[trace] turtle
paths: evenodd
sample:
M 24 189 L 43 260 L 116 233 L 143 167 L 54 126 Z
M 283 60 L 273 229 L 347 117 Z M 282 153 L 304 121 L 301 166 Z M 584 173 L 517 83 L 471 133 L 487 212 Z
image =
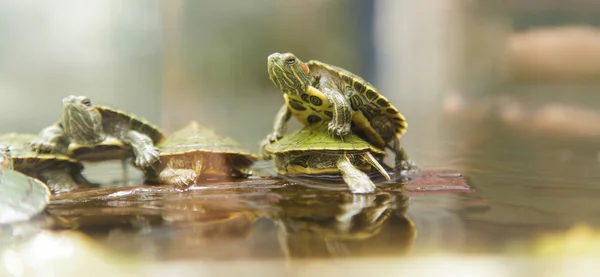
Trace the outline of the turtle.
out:
M 0 146 L 0 224 L 4 224 L 27 220 L 40 213 L 44 210 L 50 201 L 51 192 L 46 184 L 39 180 L 28 176 L 12 169 L 12 161 L 8 147 L 4 146 Z
M 372 193 L 375 189 L 375 185 L 366 173 L 374 168 L 384 176 L 386 180 L 390 180 L 390 176 L 380 162 L 387 153 L 383 150 L 375 147 L 355 134 L 351 133 L 347 135 L 343 141 L 329 135 L 327 122 L 322 122 L 308 125 L 272 143 L 265 139 L 261 144 L 261 150 L 264 160 L 274 159 L 277 174 L 287 175 L 341 174 L 344 181 L 353 193 Z
M 329 120 L 327 131 L 344 140 L 352 131 L 378 148 L 390 148 L 395 155 L 396 169 L 407 170 L 414 166 L 407 156 L 401 144 L 399 139 L 407 130 L 408 125 L 404 116 L 372 85 L 357 75 L 343 68 L 315 60 L 304 63 L 293 54 L 276 52 L 268 56 L 268 72 L 270 79 L 283 93 L 285 103 L 280 109 L 275 118 L 272 132 L 267 137 L 272 143 L 285 135 L 287 123 L 292 115 L 302 123 L 306 125 Z
M 34 152 L 28 149 L 28 144 L 32 139 L 36 138 L 36 134 L 22 133 L 9 133 L 0 135 L 0 145 L 3 145 L 11 153 L 11 162 L 9 167 L 31 177 L 36 178 L 47 184 L 53 193 L 58 193 L 67 191 L 77 187 L 78 185 L 90 187 L 94 187 L 99 185 L 89 182 L 82 174 L 84 167 L 78 160 L 61 154 L 39 153 Z
M 244 149 L 233 139 L 221 135 L 211 129 L 201 125 L 197 121 L 192 121 L 181 129 L 170 134 L 163 142 L 158 145 L 160 150 L 160 169 L 156 181 L 167 184 L 172 184 L 180 188 L 186 188 L 202 179 L 219 178 L 232 178 L 245 177 L 251 174 L 249 167 L 257 160 L 258 156 Z
M 164 134 L 158 127 L 147 121 L 125 112 L 105 106 L 93 105 L 88 97 L 70 95 L 62 99 L 63 106 L 61 119 L 56 123 L 43 129 L 30 143 L 31 150 L 42 153 L 62 153 L 82 161 L 92 161 L 122 158 L 125 166 L 125 159 L 133 153 L 135 159 L 134 164 L 144 171 L 155 168 L 159 160 L 159 151 L 155 145 L 163 139 Z

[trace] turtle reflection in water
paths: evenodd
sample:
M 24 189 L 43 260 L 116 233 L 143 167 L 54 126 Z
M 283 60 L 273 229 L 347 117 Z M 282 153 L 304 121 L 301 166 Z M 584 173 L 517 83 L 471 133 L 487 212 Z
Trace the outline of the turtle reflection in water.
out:
M 404 176 L 406 171 L 412 170 L 416 167 L 413 162 L 409 160 L 398 138 L 407 131 L 407 123 L 403 115 L 374 87 L 364 79 L 340 67 L 313 60 L 309 61 L 305 64 L 292 53 L 274 53 L 268 56 L 268 71 L 270 79 L 284 94 L 285 103 L 276 116 L 272 133 L 266 138 L 272 142 L 284 137 L 287 123 L 293 114 L 304 126 L 325 121 L 329 122 L 327 131 L 344 140 L 352 133 L 357 134 L 375 147 L 383 149 L 387 147 L 394 152 L 396 165 L 399 175 Z
M 294 187 L 288 187 L 286 193 L 288 197 L 278 202 L 279 211 L 274 218 L 278 225 L 278 239 L 283 251 L 287 257 L 310 257 L 362 255 L 389 253 L 395 255 L 409 252 L 412 248 L 416 234 L 416 230 L 411 220 L 406 216 L 407 202 L 407 197 L 401 194 L 393 194 L 382 192 L 371 194 L 356 194 L 325 191 Z M 296 188 L 295 192 L 289 190 Z
M 98 186 L 95 184 L 91 183 L 82 175 L 83 165 L 78 161 L 65 155 L 57 154 L 48 154 L 36 153 L 28 149 L 30 141 L 36 138 L 36 134 L 16 133 L 0 134 L 0 143 L 9 149 L 12 160 L 12 168 L 31 177 L 36 178 L 47 184 L 53 193 L 64 192 L 75 188 L 79 185 L 89 187 Z
M 163 139 L 163 133 L 156 126 L 142 119 L 118 110 L 109 107 L 93 105 L 88 97 L 82 96 L 69 96 L 62 99 L 63 107 L 61 119 L 57 123 L 45 128 L 30 142 L 30 146 L 33 151 L 43 153 L 64 153 L 79 160 L 92 161 L 114 159 L 122 159 L 123 161 L 133 153 L 135 160 L 135 165 L 145 171 L 154 167 L 158 160 L 158 149 L 154 146 Z
M 10 150 L 4 146 L 0 146 L 0 224 L 4 224 L 9 223 L 28 220 L 34 216 L 42 212 L 49 203 L 51 193 L 46 184 L 37 179 L 33 178 L 11 169 L 13 164 L 10 155 Z
M 353 193 L 372 193 L 375 189 L 375 184 L 365 172 L 369 172 L 376 168 L 387 180 L 391 180 L 388 174 L 380 162 L 385 155 L 385 151 L 374 147 L 356 135 L 348 134 L 343 141 L 328 134 L 328 126 L 326 122 L 309 125 L 272 143 L 263 140 L 261 147 L 264 159 L 274 159 L 277 172 L 283 175 L 291 175 L 306 174 L 310 175 L 329 174 L 341 174 L 344 181 Z
M 205 127 L 194 121 L 170 135 L 160 146 L 160 172 L 156 181 L 166 184 L 172 184 L 182 188 L 186 188 L 203 180 L 210 179 L 225 179 L 245 177 L 252 173 L 249 168 L 258 157 L 241 147 L 237 142 L 230 138 L 219 135 L 213 130 Z

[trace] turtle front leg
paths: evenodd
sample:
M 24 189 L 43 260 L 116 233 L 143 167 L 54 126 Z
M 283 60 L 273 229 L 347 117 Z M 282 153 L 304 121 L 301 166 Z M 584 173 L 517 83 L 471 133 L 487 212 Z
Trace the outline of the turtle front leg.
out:
M 395 169 L 396 173 L 400 176 L 401 180 L 407 181 L 409 178 L 410 173 L 418 169 L 418 167 L 414 161 L 410 160 L 406 152 L 402 146 L 400 141 L 398 137 L 393 138 L 387 145 L 392 151 L 395 156 Z
M 282 138 L 286 131 L 287 127 L 287 123 L 290 119 L 292 114 L 287 105 L 288 104 L 284 104 L 280 109 L 276 115 L 273 127 L 273 132 L 267 136 L 268 141 L 270 142 L 274 142 Z
M 265 148 L 268 145 L 282 138 L 286 131 L 287 127 L 287 123 L 290 119 L 292 114 L 287 105 L 288 104 L 284 104 L 277 113 L 275 117 L 273 128 L 273 132 L 269 134 L 260 142 L 259 146 L 259 150 L 262 159 L 269 159 L 271 158 Z
M 40 176 L 43 182 L 45 182 L 53 193 L 57 193 L 66 192 L 76 188 L 78 186 L 76 182 L 72 177 L 69 171 L 63 168 L 56 168 L 54 169 L 46 169 L 39 173 Z
M 351 162 L 349 158 L 345 155 L 339 157 L 336 164 L 341 173 L 344 180 L 350 189 L 352 193 L 371 193 L 375 191 L 375 185 L 367 175 L 363 172 L 357 169 Z
M 159 182 L 165 184 L 174 185 L 179 188 L 184 189 L 189 187 L 196 183 L 197 175 L 195 171 L 191 169 L 175 169 L 167 168 L 160 173 L 158 179 Z
M 331 90 L 327 89 L 322 92 L 327 98 L 329 102 L 333 105 L 333 116 L 330 122 L 328 127 L 328 131 L 339 137 L 342 137 L 346 135 L 350 132 L 352 116 L 352 110 L 347 100 L 344 95 L 338 92 Z
M 51 125 L 41 130 L 37 137 L 29 143 L 30 149 L 35 152 L 48 153 L 66 153 L 68 146 L 69 140 L 65 134 L 62 128 L 58 125 Z
M 159 161 L 159 150 L 154 145 L 151 139 L 146 135 L 136 131 L 130 130 L 127 134 L 125 138 L 125 143 L 129 144 L 132 148 L 134 153 L 135 159 L 135 164 L 140 168 L 145 171 L 150 169 L 154 167 Z

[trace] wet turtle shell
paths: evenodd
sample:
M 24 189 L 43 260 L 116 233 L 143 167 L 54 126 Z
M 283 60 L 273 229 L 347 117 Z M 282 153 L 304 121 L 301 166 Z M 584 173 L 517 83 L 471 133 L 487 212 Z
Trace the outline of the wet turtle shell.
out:
M 353 111 L 361 111 L 368 122 L 359 122 L 365 119 L 358 117 L 353 117 L 353 131 L 359 134 L 377 147 L 383 148 L 389 140 L 402 135 L 406 132 L 408 125 L 404 116 L 374 86 L 359 76 L 343 68 L 315 60 L 311 60 L 306 63 L 310 70 L 310 74 L 318 78 L 327 78 L 332 82 L 339 86 L 345 86 L 348 90 L 347 98 Z
M 28 220 L 43 211 L 49 202 L 51 193 L 48 187 L 44 183 L 37 179 L 29 177 L 17 171 L 0 167 L 0 224 L 4 224 L 9 223 Z
M 142 118 L 137 117 L 133 115 L 123 111 L 109 107 L 97 105 L 93 107 L 102 115 L 102 123 L 104 131 L 108 134 L 116 134 L 126 132 L 122 127 L 123 124 L 128 125 L 129 129 L 134 130 L 149 136 L 152 141 L 155 145 L 164 139 L 164 134 L 157 126 Z M 101 143 L 93 145 L 83 145 L 70 143 L 67 152 L 68 156 L 77 158 L 78 160 L 91 161 L 105 160 L 125 158 L 134 156 L 124 142 L 115 138 L 110 138 Z
M 172 170 L 183 172 L 187 172 L 188 181 L 197 180 L 202 177 L 206 178 L 211 177 L 240 177 L 249 174 L 249 167 L 258 159 L 257 155 L 241 147 L 237 142 L 230 138 L 221 135 L 217 133 L 212 129 L 202 126 L 197 121 L 192 121 L 186 126 L 167 137 L 163 142 L 159 144 L 161 165 L 160 173 L 163 177 L 160 182 L 169 183 L 178 175 Z M 181 186 L 189 186 L 189 182 L 172 181 Z M 163 176 L 169 171 L 171 172 L 169 177 Z

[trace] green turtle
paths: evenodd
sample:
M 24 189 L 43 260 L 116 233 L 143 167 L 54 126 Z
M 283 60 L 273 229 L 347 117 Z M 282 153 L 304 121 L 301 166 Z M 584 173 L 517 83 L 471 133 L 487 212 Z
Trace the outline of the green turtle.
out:
M 49 188 L 41 181 L 11 169 L 13 163 L 12 162 L 9 149 L 5 146 L 0 146 L 0 224 L 4 224 L 27 220 L 43 211 L 49 203 L 51 194 Z
M 325 121 L 329 122 L 328 131 L 333 134 L 344 139 L 352 131 L 378 148 L 390 148 L 396 156 L 396 168 L 408 171 L 410 162 L 398 138 L 407 131 L 407 123 L 404 116 L 373 86 L 362 78 L 342 68 L 314 60 L 304 63 L 292 53 L 274 53 L 268 56 L 268 73 L 271 80 L 284 94 L 285 103 L 276 115 L 273 131 L 267 138 L 272 142 L 278 140 L 285 134 L 287 122 L 293 114 L 304 125 Z
M 11 154 L 11 163 L 9 167 L 31 177 L 39 179 L 48 185 L 51 191 L 55 193 L 68 191 L 80 185 L 89 186 L 97 186 L 89 181 L 81 174 L 84 167 L 80 162 L 65 155 L 37 153 L 28 149 L 28 145 L 30 141 L 36 138 L 36 134 L 18 133 L 8 133 L 0 135 L 0 144 L 7 148 Z
M 84 161 L 104 160 L 118 158 L 125 159 L 132 151 L 135 158 L 135 165 L 143 170 L 155 167 L 159 159 L 159 152 L 155 145 L 163 139 L 163 133 L 159 128 L 143 119 L 109 107 L 93 105 L 89 98 L 85 96 L 75 96 L 71 95 L 62 100 L 63 104 L 62 115 L 60 121 L 42 130 L 35 139 L 31 141 L 30 146 L 33 151 L 44 153 L 65 153 L 69 156 Z
M 384 150 L 375 147 L 353 133 L 348 134 L 343 141 L 329 135 L 327 122 L 311 124 L 272 143 L 265 140 L 260 144 L 264 159 L 274 159 L 277 172 L 283 175 L 294 175 L 305 174 L 309 175 L 320 174 L 341 174 L 344 181 L 353 193 L 373 193 L 376 186 L 365 172 L 370 172 L 373 168 L 380 172 L 386 179 L 390 180 L 388 173 L 379 162 L 386 154 Z
M 160 170 L 157 181 L 161 183 L 173 184 L 179 187 L 185 188 L 200 181 L 200 179 L 245 177 L 250 173 L 249 168 L 258 157 L 243 148 L 233 139 L 219 135 L 213 129 L 207 128 L 193 120 L 186 126 L 170 135 L 159 145 L 160 153 Z

